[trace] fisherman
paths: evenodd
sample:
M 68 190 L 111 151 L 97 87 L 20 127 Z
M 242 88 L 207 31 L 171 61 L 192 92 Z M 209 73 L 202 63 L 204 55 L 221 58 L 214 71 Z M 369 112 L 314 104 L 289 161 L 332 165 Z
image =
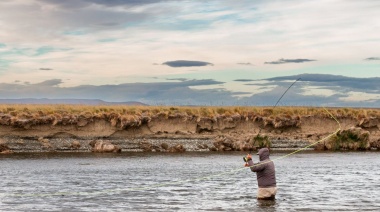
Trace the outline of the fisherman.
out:
M 275 170 L 274 163 L 269 158 L 269 149 L 267 148 L 262 148 L 258 151 L 257 155 L 259 155 L 260 162 L 259 163 L 255 163 L 253 162 L 251 154 L 249 154 L 243 159 L 247 162 L 245 166 L 250 167 L 250 168 L 252 172 L 256 172 L 258 184 L 257 199 L 260 200 L 274 200 L 277 190 L 276 183 Z

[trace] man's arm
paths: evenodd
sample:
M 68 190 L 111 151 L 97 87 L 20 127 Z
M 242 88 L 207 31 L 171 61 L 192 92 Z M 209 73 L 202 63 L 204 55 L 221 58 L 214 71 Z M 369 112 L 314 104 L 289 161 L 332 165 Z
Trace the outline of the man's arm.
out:
M 253 162 L 252 157 L 249 153 L 246 158 L 247 158 L 248 167 L 250 167 L 251 171 L 254 172 L 262 171 L 265 167 L 263 164 L 257 163 L 256 164 Z

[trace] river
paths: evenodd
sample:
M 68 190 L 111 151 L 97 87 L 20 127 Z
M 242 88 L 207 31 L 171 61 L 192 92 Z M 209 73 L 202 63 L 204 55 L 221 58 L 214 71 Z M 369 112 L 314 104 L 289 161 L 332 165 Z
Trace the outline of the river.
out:
M 100 154 L 86 153 L 35 153 L 0 155 L 0 211 L 240 211 L 380 211 L 380 152 L 319 152 L 305 151 L 280 159 L 276 159 L 288 154 L 284 152 L 275 152 L 270 155 L 275 161 L 278 191 L 275 201 L 259 201 L 255 199 L 257 185 L 255 173 L 243 168 L 243 152 L 221 153 L 205 152 L 177 154 L 143 153 Z

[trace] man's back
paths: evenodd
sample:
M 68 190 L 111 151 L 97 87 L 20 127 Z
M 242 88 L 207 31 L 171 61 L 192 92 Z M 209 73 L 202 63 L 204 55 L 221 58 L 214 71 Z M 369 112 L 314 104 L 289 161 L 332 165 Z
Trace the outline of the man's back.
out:
M 254 164 L 252 160 L 248 160 L 248 164 L 250 167 L 251 171 L 256 172 L 259 190 L 258 191 L 258 197 L 259 199 L 264 198 L 262 199 L 269 198 L 274 198 L 275 195 L 277 190 L 276 185 L 275 169 L 274 164 L 269 158 L 269 149 L 267 148 L 263 148 L 259 150 L 258 154 L 260 159 L 259 163 Z

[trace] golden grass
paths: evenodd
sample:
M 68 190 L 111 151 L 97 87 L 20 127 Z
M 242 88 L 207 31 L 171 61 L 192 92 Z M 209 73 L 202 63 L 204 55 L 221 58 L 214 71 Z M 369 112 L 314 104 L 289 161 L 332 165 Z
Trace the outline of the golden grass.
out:
M 147 116 L 162 115 L 167 117 L 171 115 L 181 114 L 198 116 L 199 117 L 214 117 L 218 115 L 230 116 L 237 115 L 246 116 L 255 115 L 272 117 L 281 116 L 322 116 L 327 117 L 328 115 L 324 109 L 319 107 L 270 107 L 226 106 L 201 106 L 197 107 L 181 106 L 137 106 L 115 105 L 101 105 L 97 106 L 85 105 L 24 105 L 4 104 L 0 106 L 0 113 L 7 114 L 14 116 L 35 116 L 58 115 L 81 115 L 85 114 L 89 116 L 98 116 L 102 114 L 106 114 L 115 113 L 121 115 L 129 119 L 133 116 L 139 116 L 143 115 Z M 348 108 L 327 108 L 331 113 L 338 118 L 355 118 L 380 117 L 380 109 Z

